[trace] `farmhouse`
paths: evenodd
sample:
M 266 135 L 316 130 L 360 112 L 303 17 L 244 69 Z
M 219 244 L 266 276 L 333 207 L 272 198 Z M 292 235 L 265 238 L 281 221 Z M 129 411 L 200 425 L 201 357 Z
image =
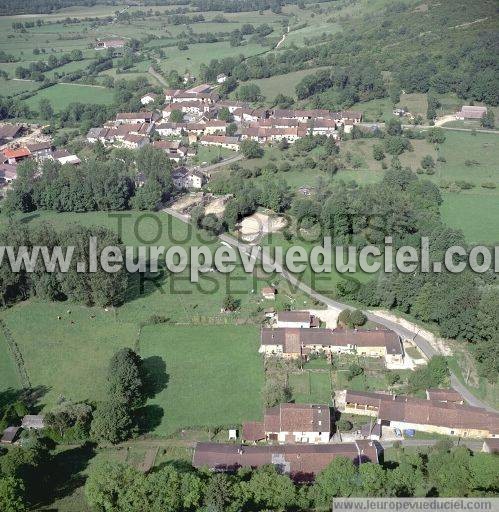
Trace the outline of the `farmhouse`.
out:
M 194 170 L 190 170 L 185 167 L 179 167 L 172 172 L 172 178 L 174 186 L 179 189 L 193 188 L 198 189 L 202 188 L 206 180 L 206 176 L 199 171 Z
M 124 47 L 126 43 L 126 40 L 121 38 L 113 38 L 115 39 L 102 40 L 98 40 L 96 45 L 96 49 L 118 48 Z
M 31 156 L 30 152 L 27 148 L 23 147 L 24 148 L 12 149 L 7 148 L 3 150 L 3 153 L 5 158 L 9 164 L 16 164 L 21 161 Z
M 250 104 L 246 102 L 234 100 L 222 100 L 217 103 L 217 106 L 224 108 L 224 107 L 228 109 L 230 113 L 234 113 L 235 110 L 240 109 L 250 109 Z
M 45 426 L 44 419 L 42 415 L 25 415 L 22 420 L 22 428 L 27 429 L 39 430 L 45 428 Z
M 19 124 L 7 124 L 0 126 L 0 145 L 13 140 L 20 135 L 23 130 L 23 126 Z
M 319 327 L 319 320 L 313 315 L 307 311 L 280 311 L 277 315 L 277 328 L 306 328 Z
M 379 425 L 402 430 L 409 429 L 446 435 L 454 435 L 462 437 L 485 438 L 499 438 L 499 414 L 493 413 L 484 409 L 461 404 L 436 400 L 428 400 L 411 397 L 376 393 L 356 392 L 347 390 L 345 396 L 345 412 L 356 414 L 376 416 Z
M 146 105 L 155 101 L 158 97 L 159 96 L 155 93 L 148 93 L 141 97 L 141 101 L 140 99 L 142 105 Z
M 278 327 L 276 328 L 263 328 L 261 332 L 261 344 L 259 352 L 267 356 L 279 356 L 293 359 L 297 358 L 308 359 L 311 353 L 324 353 L 330 356 L 335 353 L 355 354 L 370 357 L 384 358 L 387 364 L 403 363 L 404 354 L 402 344 L 398 335 L 393 331 L 386 329 L 367 330 L 331 329 L 295 327 Z M 304 317 L 302 325 L 306 325 Z
M 146 136 L 130 133 L 128 133 L 123 137 L 122 142 L 123 146 L 132 149 L 138 149 L 148 144 L 150 139 Z
M 270 286 L 262 288 L 261 293 L 264 299 L 271 300 L 275 300 L 276 290 L 274 287 Z
M 252 422 L 243 425 L 243 439 L 247 441 L 257 441 L 264 440 L 282 443 L 308 443 L 313 444 L 329 442 L 331 431 L 331 416 L 329 406 L 323 405 L 286 403 L 266 409 L 263 422 Z
M 367 462 L 378 463 L 378 449 L 375 443 L 368 441 L 356 441 L 352 443 L 312 445 L 245 446 L 232 444 L 204 443 L 197 443 L 194 451 L 192 465 L 198 468 L 207 467 L 213 471 L 222 471 L 233 472 L 242 467 L 257 468 L 261 466 L 271 464 L 275 466 L 280 473 L 289 475 L 296 481 L 306 482 L 310 481 L 336 457 L 347 457 L 356 464 Z
M 426 390 L 426 396 L 428 400 L 433 400 L 445 402 L 457 403 L 464 404 L 464 399 L 458 392 L 453 389 L 430 388 Z
M 54 151 L 51 155 L 50 158 L 57 161 L 63 165 L 68 164 L 77 165 L 81 163 L 81 160 L 75 155 L 70 153 L 64 149 Z
M 0 164 L 0 187 L 5 187 L 17 178 L 17 166 L 12 164 Z
M 238 137 L 231 137 L 223 135 L 205 135 L 200 138 L 200 144 L 207 146 L 217 146 L 236 151 L 238 151 L 240 146 Z
M 153 114 L 148 112 L 140 112 L 136 113 L 120 113 L 116 114 L 116 119 L 115 123 L 117 125 L 126 123 L 127 124 L 134 123 L 136 124 L 151 123 L 153 119 Z
M 487 108 L 482 106 L 462 106 L 461 110 L 456 113 L 456 118 L 461 120 L 470 119 L 481 119 L 487 112 Z
M 29 144 L 26 146 L 29 151 L 34 158 L 38 160 L 43 160 L 51 157 L 53 147 L 52 142 L 48 141 L 44 142 Z
M 167 122 L 169 123 L 163 123 L 155 125 L 155 131 L 162 136 L 177 135 L 181 135 L 183 130 L 186 128 L 186 123 L 173 123 Z
M 11 426 L 6 428 L 3 432 L 2 438 L 0 440 L 1 443 L 8 444 L 13 444 L 16 440 L 21 430 L 21 427 Z
M 495 453 L 495 454 L 499 453 L 499 439 L 490 438 L 485 440 L 483 446 L 482 451 L 488 453 Z

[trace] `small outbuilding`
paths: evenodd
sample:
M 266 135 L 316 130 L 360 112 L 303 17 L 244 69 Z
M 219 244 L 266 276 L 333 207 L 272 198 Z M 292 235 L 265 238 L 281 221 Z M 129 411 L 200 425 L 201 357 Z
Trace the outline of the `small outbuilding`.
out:
M 2 443 L 8 444 L 12 444 L 16 441 L 21 430 L 22 430 L 21 427 L 12 426 L 8 426 L 4 431 L 2 437 L 0 441 Z
M 22 420 L 22 428 L 27 429 L 39 430 L 45 428 L 45 426 L 44 419 L 42 415 L 25 415 Z

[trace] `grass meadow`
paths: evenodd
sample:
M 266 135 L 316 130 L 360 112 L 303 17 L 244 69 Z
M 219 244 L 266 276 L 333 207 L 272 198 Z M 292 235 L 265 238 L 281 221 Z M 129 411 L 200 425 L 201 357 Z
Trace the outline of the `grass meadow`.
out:
M 165 435 L 171 434 L 179 429 L 195 426 L 212 427 L 220 425 L 237 425 L 246 420 L 257 419 L 262 416 L 261 390 L 263 385 L 263 365 L 261 357 L 258 353 L 259 339 L 259 329 L 255 326 L 166 326 L 158 325 L 145 327 L 142 331 L 140 339 L 140 354 L 150 366 L 158 372 L 157 382 L 164 382 L 164 387 L 148 402 L 148 406 L 161 408 L 164 413 L 154 432 Z
M 47 99 L 51 102 L 53 109 L 57 112 L 63 110 L 70 104 L 75 102 L 95 104 L 111 104 L 113 101 L 113 91 L 107 88 L 85 85 L 73 84 L 65 84 L 61 83 L 41 90 L 25 101 L 33 110 L 38 110 L 40 99 Z

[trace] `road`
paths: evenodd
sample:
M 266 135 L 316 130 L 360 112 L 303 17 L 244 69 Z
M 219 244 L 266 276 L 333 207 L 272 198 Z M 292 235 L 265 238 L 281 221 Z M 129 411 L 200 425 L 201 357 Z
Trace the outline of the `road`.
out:
M 438 354 L 428 339 L 422 336 L 419 331 L 414 331 L 407 328 L 394 321 L 385 318 L 372 313 L 366 313 L 368 319 L 394 331 L 404 339 L 411 339 L 428 358 Z M 317 301 L 329 307 L 340 309 L 354 309 L 352 306 L 336 301 L 317 292 L 278 265 L 276 265 L 276 271 L 280 273 L 290 284 Z M 469 405 L 483 408 L 491 412 L 499 413 L 498 411 L 473 395 L 457 378 L 455 374 L 451 371 L 451 385 L 465 400 Z M 240 250 L 250 256 L 252 246 L 241 242 L 237 239 L 230 235 L 224 234 L 219 235 L 220 240 Z M 170 214 L 180 220 L 187 223 L 189 222 L 189 217 L 173 210 L 166 208 L 163 211 Z M 271 258 L 260 252 L 260 258 L 262 263 L 273 264 Z
M 220 167 L 239 161 L 245 157 L 240 153 L 222 160 L 219 162 L 209 165 L 205 167 L 201 167 L 202 172 L 210 172 Z
M 393 447 L 395 442 L 400 442 L 403 447 L 422 447 L 433 446 L 439 441 L 435 439 L 402 439 L 398 441 L 379 441 L 379 443 L 384 449 Z M 483 445 L 483 441 L 466 439 L 459 438 L 459 440 L 454 442 L 455 445 L 461 446 L 465 446 L 474 452 L 478 452 L 482 450 Z
M 440 125 L 439 127 L 445 130 L 454 131 L 471 132 L 493 134 L 499 134 L 499 130 L 484 129 L 466 128 L 452 127 L 448 127 L 444 125 Z M 401 128 L 408 129 L 421 129 L 425 130 L 438 126 L 422 125 L 414 125 L 404 124 Z M 381 122 L 362 122 L 358 125 L 368 127 L 377 126 L 384 129 L 385 123 Z
M 151 65 L 148 69 L 148 73 L 152 76 L 162 85 L 167 88 L 169 87 L 168 84 L 163 77 L 152 68 L 152 66 Z

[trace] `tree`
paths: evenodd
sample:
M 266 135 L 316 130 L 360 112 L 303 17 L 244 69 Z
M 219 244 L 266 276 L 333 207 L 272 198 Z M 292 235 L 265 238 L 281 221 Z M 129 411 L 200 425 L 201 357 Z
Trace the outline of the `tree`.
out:
M 367 318 L 365 314 L 360 310 L 356 309 L 351 312 L 349 320 L 351 328 L 352 327 L 356 327 L 364 325 L 367 321 Z
M 386 472 L 383 467 L 377 464 L 367 462 L 360 465 L 358 471 L 363 495 L 372 497 L 381 496 L 386 496 L 386 489 L 387 481 Z
M 23 481 L 20 479 L 12 477 L 7 477 L 3 478 L 0 478 L 0 509 L 3 512 L 23 512 L 27 510 L 27 506 L 25 502 L 25 487 Z
M 123 441 L 127 439 L 131 436 L 133 423 L 131 417 L 130 408 L 123 403 L 114 400 L 100 403 L 94 414 L 91 426 L 91 437 L 97 441 L 109 442 L 115 444 Z
M 219 110 L 218 115 L 218 119 L 228 122 L 231 122 L 233 119 L 233 117 L 230 111 L 227 107 L 223 107 Z
M 252 475 L 248 486 L 253 498 L 254 502 L 265 508 L 283 510 L 287 509 L 295 504 L 296 498 L 295 486 L 288 476 L 279 474 L 274 465 L 266 465 L 257 469 Z
M 321 471 L 316 477 L 312 490 L 312 495 L 315 503 L 318 508 L 326 507 L 330 506 L 333 498 L 338 496 L 345 497 L 351 496 L 355 490 L 355 483 L 357 471 L 352 461 L 348 458 L 342 456 L 338 456 L 333 459 L 326 468 Z
M 205 504 L 214 512 L 226 512 L 234 497 L 234 485 L 230 477 L 224 473 L 214 473 L 211 477 L 207 485 L 205 495 Z
M 435 162 L 432 156 L 431 155 L 427 155 L 422 158 L 421 163 L 421 167 L 426 170 L 433 170 L 435 166 Z
M 493 129 L 495 126 L 495 119 L 494 112 L 490 109 L 489 109 L 485 112 L 481 118 L 481 126 L 484 128 L 488 128 Z
M 89 505 L 97 510 L 101 510 L 127 512 L 132 512 L 136 510 L 149 510 L 148 504 L 144 495 L 146 489 L 145 480 L 145 476 L 130 465 L 115 463 L 104 461 L 93 466 L 85 483 L 85 496 Z
M 227 311 L 236 311 L 240 306 L 240 300 L 229 294 L 224 297 L 223 304 L 223 309 Z
M 272 407 L 281 403 L 289 402 L 292 396 L 291 390 L 286 383 L 281 380 L 274 378 L 268 378 L 265 383 L 263 394 L 263 399 L 266 407 Z
M 263 148 L 260 146 L 258 142 L 248 139 L 241 142 L 241 150 L 244 156 L 249 159 L 257 158 L 261 158 L 264 152 Z
M 54 117 L 54 112 L 51 104 L 49 100 L 45 98 L 42 98 L 39 102 L 39 112 L 41 117 L 45 120 L 50 120 Z
M 123 348 L 114 354 L 108 366 L 107 379 L 110 398 L 124 404 L 129 407 L 135 408 L 141 405 L 144 400 L 144 394 L 142 378 L 142 362 L 140 356 L 130 348 Z
M 253 83 L 246 84 L 240 85 L 235 94 L 237 99 L 243 101 L 255 102 L 261 100 L 261 91 L 259 86 Z
M 385 158 L 385 154 L 382 146 L 378 144 L 375 144 L 373 147 L 373 158 L 378 161 L 380 161 L 384 159 Z
M 354 378 L 363 374 L 364 372 L 363 368 L 359 365 L 355 363 L 351 363 L 348 368 L 347 376 L 347 380 L 350 381 L 354 379 Z
M 387 134 L 392 136 L 401 135 L 402 133 L 402 127 L 401 122 L 399 119 L 395 118 L 390 118 L 386 124 L 386 130 Z
M 434 127 L 429 129 L 426 135 L 426 139 L 429 143 L 436 144 L 442 144 L 445 140 L 445 134 L 443 129 L 436 127 Z
M 229 136 L 234 136 L 237 131 L 237 125 L 234 123 L 229 123 L 226 128 L 226 134 Z
M 179 109 L 173 109 L 170 114 L 169 121 L 173 123 L 180 123 L 183 121 L 184 117 L 184 116 L 183 112 Z

